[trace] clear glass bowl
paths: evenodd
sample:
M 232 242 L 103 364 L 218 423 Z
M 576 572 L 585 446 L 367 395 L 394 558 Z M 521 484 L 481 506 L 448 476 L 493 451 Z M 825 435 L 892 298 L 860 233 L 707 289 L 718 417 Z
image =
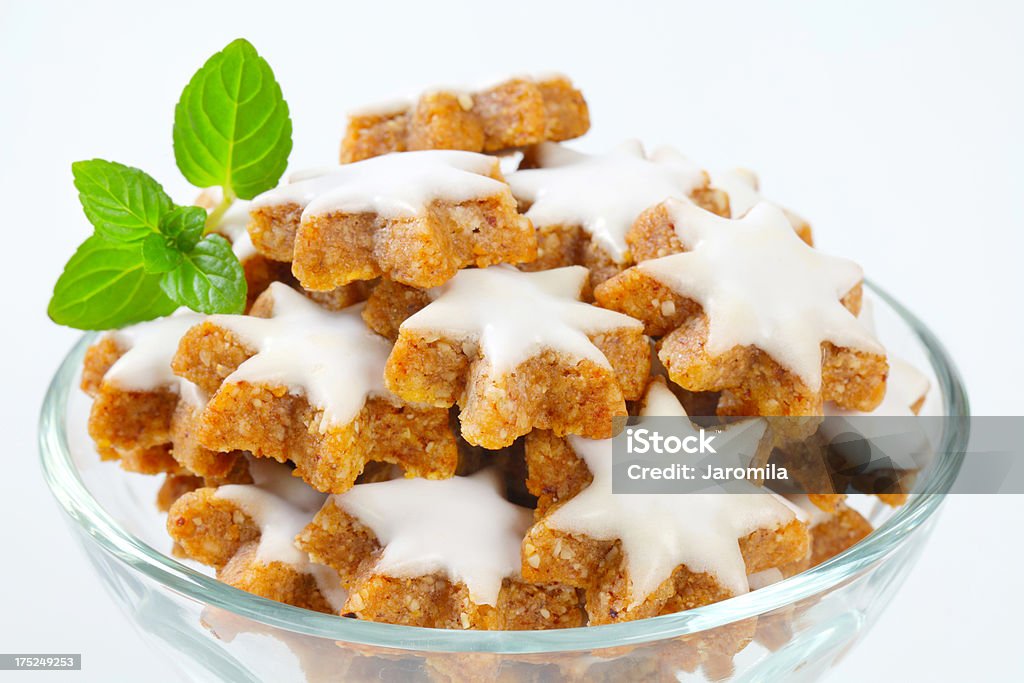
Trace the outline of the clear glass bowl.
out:
M 448 631 L 365 622 L 307 611 L 254 596 L 216 581 L 203 567 L 172 558 L 163 520 L 154 505 L 157 478 L 126 474 L 108 463 L 100 463 L 85 430 L 89 401 L 76 387 L 83 353 L 96 336 L 87 334 L 71 351 L 53 379 L 42 410 L 39 439 L 45 477 L 94 567 L 118 604 L 188 680 L 293 681 L 652 680 L 814 680 L 843 657 L 875 621 L 906 576 L 930 534 L 943 498 L 959 469 L 967 439 L 968 401 L 955 367 L 940 343 L 921 322 L 884 292 L 871 286 L 879 335 L 892 353 L 928 370 L 933 380 L 929 411 L 950 416 L 939 450 L 941 458 L 924 490 L 896 511 L 865 497 L 860 508 L 878 528 L 869 537 L 843 553 L 803 573 L 757 591 L 699 609 L 616 625 L 536 632 Z

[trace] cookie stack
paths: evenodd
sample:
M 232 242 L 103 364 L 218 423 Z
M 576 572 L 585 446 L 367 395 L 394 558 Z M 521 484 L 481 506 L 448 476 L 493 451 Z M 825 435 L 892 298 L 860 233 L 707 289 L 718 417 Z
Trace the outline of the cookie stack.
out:
M 604 154 L 584 154 L 559 143 L 587 132 L 590 116 L 583 95 L 563 76 L 510 79 L 484 89 L 430 91 L 412 100 L 365 108 L 351 116 L 337 167 L 295 173 L 279 187 L 233 209 L 248 229 L 229 231 L 248 274 L 251 306 L 245 315 L 178 314 L 104 335 L 87 353 L 82 386 L 95 398 L 89 428 L 101 455 L 133 471 L 167 475 L 160 499 L 178 553 L 214 568 L 222 581 L 265 597 L 347 617 L 438 628 L 539 629 L 612 623 L 664 614 L 719 601 L 799 571 L 850 546 L 871 530 L 837 495 L 788 500 L 766 490 L 743 495 L 612 495 L 610 479 L 613 418 L 631 415 L 752 417 L 725 430 L 755 443 L 765 435 L 763 416 L 812 416 L 831 410 L 871 412 L 887 397 L 888 358 L 863 312 L 860 267 L 814 249 L 807 221 L 762 197 L 750 172 L 710 174 L 670 148 L 649 152 L 629 142 Z

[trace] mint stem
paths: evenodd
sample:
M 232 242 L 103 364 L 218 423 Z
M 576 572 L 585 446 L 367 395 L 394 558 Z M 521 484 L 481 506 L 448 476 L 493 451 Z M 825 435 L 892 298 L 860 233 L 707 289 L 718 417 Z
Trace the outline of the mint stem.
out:
M 209 234 L 215 231 L 224 215 L 234 202 L 236 198 L 236 196 L 230 187 L 222 187 L 222 200 L 207 217 L 204 234 Z

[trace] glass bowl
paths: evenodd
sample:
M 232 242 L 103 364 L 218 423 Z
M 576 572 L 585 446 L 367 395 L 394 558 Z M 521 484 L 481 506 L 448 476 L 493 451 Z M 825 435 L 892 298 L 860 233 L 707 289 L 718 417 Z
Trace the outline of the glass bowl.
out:
M 204 567 L 172 558 L 163 520 L 154 503 L 159 479 L 125 473 L 99 460 L 86 432 L 89 399 L 77 388 L 82 356 L 96 335 L 85 335 L 66 357 L 51 384 L 42 410 L 39 440 L 45 478 L 91 562 L 116 602 L 187 680 L 293 681 L 654 680 L 815 680 L 841 659 L 872 625 L 902 583 L 931 532 L 944 497 L 959 470 L 967 440 L 968 402 L 956 369 L 940 343 L 924 325 L 886 293 L 869 284 L 879 335 L 891 353 L 924 368 L 933 380 L 927 412 L 950 416 L 941 439 L 939 460 L 919 493 L 895 511 L 866 496 L 854 503 L 877 527 L 873 533 L 850 549 L 799 575 L 732 599 L 680 613 L 613 625 L 548 631 L 452 631 L 366 622 L 318 613 L 263 599 L 216 581 Z

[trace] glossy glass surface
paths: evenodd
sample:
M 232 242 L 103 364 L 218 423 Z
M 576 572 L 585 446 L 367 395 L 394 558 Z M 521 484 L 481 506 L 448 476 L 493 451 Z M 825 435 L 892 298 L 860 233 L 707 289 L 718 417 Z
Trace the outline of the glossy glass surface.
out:
M 697 680 L 775 680 L 813 680 L 842 657 L 877 617 L 907 574 L 934 524 L 943 493 L 917 495 L 896 511 L 865 497 L 857 506 L 878 528 L 866 540 L 817 567 L 769 587 L 716 604 L 685 612 L 608 626 L 536 632 L 450 631 L 371 623 L 316 613 L 269 601 L 217 582 L 201 567 L 172 557 L 162 518 L 153 505 L 158 479 L 124 473 L 111 464 L 99 462 L 85 431 L 89 401 L 77 388 L 81 358 L 94 336 L 86 335 L 69 353 L 51 384 L 42 412 L 39 437 L 45 476 L 90 559 L 115 599 L 188 679 L 245 681 L 486 680 L 509 676 L 508 680 L 675 680 L 692 676 Z M 929 370 L 934 385 L 927 410 L 959 418 L 968 416 L 967 398 L 954 366 L 941 345 L 921 323 L 885 293 L 871 286 L 880 336 L 891 352 Z M 946 491 L 958 471 L 967 439 L 966 420 L 953 419 L 941 439 L 942 460 L 932 473 L 931 491 Z

